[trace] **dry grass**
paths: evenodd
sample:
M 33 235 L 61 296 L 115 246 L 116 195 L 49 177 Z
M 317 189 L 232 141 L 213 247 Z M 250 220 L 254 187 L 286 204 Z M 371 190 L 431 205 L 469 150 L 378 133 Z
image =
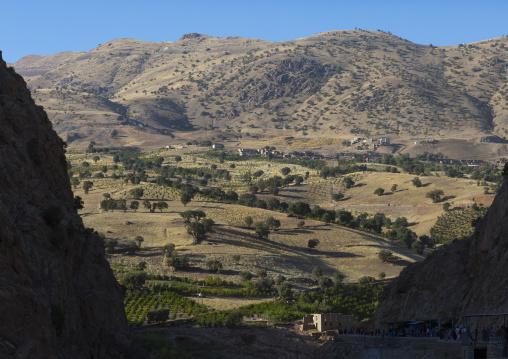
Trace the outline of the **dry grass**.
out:
M 298 218 L 290 218 L 282 214 L 260 209 L 214 202 L 194 201 L 185 207 L 177 200 L 168 200 L 169 209 L 161 213 L 152 213 L 140 208 L 137 212 L 129 211 L 102 212 L 98 207 L 104 193 L 109 192 L 113 197 L 126 191 L 131 187 L 107 188 L 93 188 L 87 196 L 78 191 L 75 193 L 84 197 L 86 208 L 81 212 L 85 225 L 105 234 L 109 238 L 117 238 L 120 244 L 116 254 L 110 256 L 110 262 L 123 261 L 127 263 L 147 262 L 149 271 L 157 273 L 170 273 L 170 269 L 164 266 L 161 247 L 169 243 L 175 243 L 179 253 L 189 255 L 192 264 L 202 268 L 207 259 L 218 259 L 226 266 L 222 276 L 230 280 L 237 280 L 237 274 L 241 271 L 248 270 L 253 272 L 263 267 L 273 276 L 281 274 L 305 285 L 310 284 L 310 273 L 315 266 L 320 266 L 328 276 L 338 270 L 347 276 L 347 281 L 355 281 L 360 277 L 366 275 L 376 276 L 380 272 L 385 272 L 389 278 L 396 276 L 404 266 L 422 258 L 413 252 L 399 246 L 381 236 L 352 230 L 335 225 L 329 226 L 317 221 L 307 220 L 304 229 L 297 229 Z M 201 244 L 192 245 L 192 237 L 186 233 L 185 225 L 179 213 L 187 209 L 201 209 L 218 224 Z M 260 240 L 252 230 L 243 227 L 243 219 L 249 215 L 256 221 L 273 216 L 281 221 L 281 229 L 271 232 L 268 240 Z M 141 252 L 134 256 L 125 255 L 125 244 L 138 235 L 144 236 Z M 377 253 L 384 248 L 390 249 L 401 259 L 397 262 L 392 264 L 381 262 L 377 257 Z M 309 251 L 306 243 L 312 238 L 318 238 L 321 242 L 315 250 Z M 184 274 L 203 278 L 210 274 L 202 270 L 195 270 Z M 232 260 L 232 254 L 238 254 L 242 257 L 238 265 Z
M 356 182 L 353 188 L 345 190 L 339 178 L 322 179 L 317 177 L 312 178 L 308 184 L 299 186 L 290 186 L 279 193 L 290 202 L 309 199 L 310 203 L 319 205 L 325 208 L 336 209 L 344 209 L 352 211 L 372 213 L 384 213 L 391 218 L 405 216 L 412 225 L 411 229 L 420 235 L 427 234 L 439 215 L 443 214 L 442 204 L 447 201 L 454 207 L 472 205 L 475 198 L 484 198 L 483 187 L 477 186 L 475 181 L 467 179 L 460 179 L 444 177 L 419 177 L 424 185 L 418 188 L 413 186 L 411 180 L 416 176 L 407 174 L 380 172 L 360 172 L 351 175 Z M 425 197 L 426 193 L 435 189 L 442 189 L 445 195 L 443 200 L 438 203 L 434 203 L 429 199 Z M 335 203 L 331 198 L 331 194 L 344 191 L 345 199 Z M 383 188 L 385 192 L 384 196 L 378 196 L 373 193 L 378 188 Z M 394 193 L 390 191 L 393 184 L 397 184 L 397 189 Z

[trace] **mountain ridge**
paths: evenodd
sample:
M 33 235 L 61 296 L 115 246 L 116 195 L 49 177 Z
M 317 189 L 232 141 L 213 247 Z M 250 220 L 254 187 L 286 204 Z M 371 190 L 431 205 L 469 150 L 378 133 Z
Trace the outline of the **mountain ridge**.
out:
M 106 133 L 88 127 L 91 120 L 98 129 L 117 125 L 111 118 L 118 118 L 117 113 L 97 108 L 94 102 L 87 104 L 81 97 L 96 96 L 125 108 L 123 119 L 132 125 L 123 129 L 128 137 L 133 125 L 137 131 L 170 132 L 211 128 L 237 135 L 268 134 L 306 137 L 366 137 L 421 138 L 473 137 L 491 135 L 505 138 L 508 134 L 508 99 L 506 79 L 508 56 L 508 37 L 446 47 L 416 44 L 383 31 L 337 30 L 289 41 L 274 42 L 236 37 L 219 38 L 195 33 L 184 35 L 175 42 L 149 42 L 130 39 L 111 40 L 86 53 L 69 58 L 47 72 L 27 77 L 28 86 L 40 96 L 34 96 L 49 112 L 58 133 L 65 137 L 76 133 L 65 129 L 64 123 L 80 124 L 74 128 L 89 128 L 91 133 Z M 22 73 L 28 68 L 30 61 L 21 59 L 13 66 Z

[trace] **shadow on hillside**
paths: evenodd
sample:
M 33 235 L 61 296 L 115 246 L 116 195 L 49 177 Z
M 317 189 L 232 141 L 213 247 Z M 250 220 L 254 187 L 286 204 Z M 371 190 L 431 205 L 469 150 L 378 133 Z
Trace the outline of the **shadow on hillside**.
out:
M 307 250 L 308 253 L 314 255 L 324 255 L 333 258 L 351 258 L 362 257 L 361 255 L 352 253 L 344 252 L 321 251 L 320 250 L 312 249 L 314 250 Z
M 412 264 L 412 262 L 399 258 L 395 258 L 397 259 L 393 259 L 389 260 L 389 263 L 399 266 L 401 266 L 405 267 L 411 264 Z
M 451 195 L 449 196 L 445 196 L 438 202 L 445 202 L 449 200 L 453 200 L 452 199 L 456 198 L 456 196 Z

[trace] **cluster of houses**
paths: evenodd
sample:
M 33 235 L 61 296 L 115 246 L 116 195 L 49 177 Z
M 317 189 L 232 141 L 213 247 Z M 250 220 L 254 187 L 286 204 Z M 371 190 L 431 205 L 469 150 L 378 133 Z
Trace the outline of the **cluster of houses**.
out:
M 363 139 L 359 137 L 355 137 L 350 141 L 350 145 L 352 146 L 354 145 L 366 147 L 366 148 L 375 150 L 376 149 L 380 146 L 387 146 L 391 145 L 390 138 L 388 137 L 382 137 L 378 139 L 371 138 L 365 139 Z
M 309 151 L 305 151 L 297 153 L 293 152 L 289 153 L 290 152 L 282 152 L 275 150 L 264 148 L 260 148 L 257 150 L 244 148 L 240 148 L 236 150 L 240 156 L 255 156 L 257 155 L 266 156 L 270 155 L 274 157 L 289 159 L 291 158 L 306 159 L 322 159 L 329 158 L 325 156 L 318 153 L 311 152 Z

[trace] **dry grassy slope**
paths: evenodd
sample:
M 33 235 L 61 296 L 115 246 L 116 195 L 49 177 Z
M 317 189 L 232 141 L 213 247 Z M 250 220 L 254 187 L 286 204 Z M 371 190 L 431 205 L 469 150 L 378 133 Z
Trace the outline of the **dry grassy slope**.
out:
M 508 116 L 508 99 L 506 79 L 508 50 L 506 37 L 462 46 L 438 47 L 419 45 L 386 33 L 357 30 L 353 31 L 333 31 L 291 41 L 276 43 L 235 37 L 221 38 L 190 34 L 175 42 L 152 43 L 126 39 L 113 40 L 50 71 L 27 79 L 32 89 L 57 88 L 97 94 L 123 106 L 123 118 L 134 120 L 131 124 L 143 124 L 150 128 L 187 129 L 191 124 L 195 127 L 214 126 L 227 131 L 293 136 L 302 136 L 305 131 L 308 136 L 349 137 L 354 133 L 371 136 L 388 135 L 392 137 L 415 138 L 420 133 L 422 137 L 473 137 L 492 133 L 502 137 L 506 136 Z M 62 116 L 62 108 L 53 107 L 54 118 L 73 123 L 82 113 L 77 111 L 73 116 Z M 23 59 L 14 65 L 20 72 L 29 67 L 30 61 Z M 87 114 L 102 116 L 91 104 Z M 60 132 L 65 135 L 86 130 L 66 130 L 63 126 Z M 40 104 L 48 106 L 44 97 Z
M 298 230 L 297 225 L 300 219 L 288 217 L 284 214 L 260 209 L 207 201 L 197 198 L 185 207 L 180 202 L 178 192 L 168 193 L 149 184 L 141 184 L 145 189 L 145 198 L 153 199 L 157 197 L 166 201 L 170 207 L 162 212 L 150 213 L 143 207 L 136 212 L 126 211 L 103 212 L 98 208 L 104 193 L 109 193 L 114 198 L 125 198 L 131 186 L 109 178 L 94 180 L 94 186 L 87 196 L 79 189 L 74 192 L 84 198 L 85 206 L 81 213 L 85 225 L 105 234 L 109 238 L 119 238 L 120 251 L 109 258 L 112 263 L 121 261 L 135 263 L 146 260 L 150 272 L 171 273 L 168 267 L 164 266 L 161 249 L 165 244 L 176 243 L 179 253 L 190 255 L 192 264 L 204 268 L 207 259 L 219 259 L 225 266 L 224 276 L 229 280 L 238 280 L 237 274 L 244 270 L 254 271 L 264 267 L 274 276 L 282 274 L 306 285 L 312 284 L 309 280 L 313 266 L 320 265 L 328 276 L 338 270 L 347 275 L 347 281 L 355 281 L 363 275 L 377 276 L 379 272 L 385 272 L 389 278 L 397 276 L 403 266 L 423 258 L 413 251 L 402 247 L 384 237 L 338 226 L 327 226 L 321 222 L 306 220 L 306 227 Z M 179 214 L 187 209 L 201 209 L 219 225 L 200 245 L 192 245 L 192 237 L 187 234 L 183 221 Z M 265 220 L 269 215 L 281 220 L 281 229 L 271 232 L 268 241 L 258 239 L 253 230 L 245 228 L 243 223 L 245 216 L 250 216 L 256 221 Z M 126 256 L 122 248 L 138 234 L 144 237 L 143 248 L 140 254 L 135 256 Z M 253 166 L 250 162 L 239 162 L 232 172 L 233 179 L 226 184 L 238 191 L 239 180 L 237 176 Z M 391 264 L 381 262 L 376 255 L 383 247 L 393 251 L 400 259 Z M 268 176 L 280 173 L 281 165 L 264 166 L 265 164 L 254 163 L 255 168 L 262 168 Z M 190 156 L 185 155 L 181 164 L 185 166 L 205 166 L 200 158 L 195 165 Z M 310 253 L 307 247 L 308 239 L 319 238 L 321 244 Z M 112 156 L 102 156 L 95 166 L 112 165 Z M 88 157 L 74 153 L 71 157 L 73 163 L 80 163 Z M 209 275 L 205 270 L 190 272 L 188 275 L 202 277 Z M 240 264 L 234 264 L 232 254 L 241 254 Z M 303 173 L 300 166 L 289 165 L 294 173 Z M 169 158 L 174 151 L 165 151 L 156 153 Z M 226 168 L 229 164 L 217 165 Z M 281 197 L 286 202 L 289 197 Z
M 352 174 L 356 183 L 355 187 L 345 190 L 339 179 L 332 178 L 326 180 L 312 176 L 308 183 L 297 187 L 293 186 L 285 189 L 279 193 L 289 202 L 300 200 L 307 201 L 313 205 L 319 205 L 324 208 L 337 209 L 346 209 L 352 211 L 372 213 L 384 213 L 392 219 L 403 216 L 412 224 L 410 228 L 419 235 L 428 235 L 438 216 L 444 213 L 442 206 L 445 201 L 451 203 L 451 208 L 472 205 L 476 197 L 478 204 L 484 200 L 484 190 L 482 186 L 477 186 L 475 181 L 467 179 L 457 179 L 445 177 L 420 177 L 423 184 L 423 187 L 415 188 L 410 181 L 416 176 L 402 173 L 397 174 L 382 172 L 365 172 Z M 436 189 L 444 190 L 444 199 L 438 203 L 434 203 L 426 197 L 426 193 Z M 345 196 L 344 200 L 335 203 L 331 198 L 331 193 L 343 192 Z M 383 188 L 386 193 L 379 197 L 373 193 L 378 188 Z M 391 186 L 397 184 L 397 191 L 391 192 Z

